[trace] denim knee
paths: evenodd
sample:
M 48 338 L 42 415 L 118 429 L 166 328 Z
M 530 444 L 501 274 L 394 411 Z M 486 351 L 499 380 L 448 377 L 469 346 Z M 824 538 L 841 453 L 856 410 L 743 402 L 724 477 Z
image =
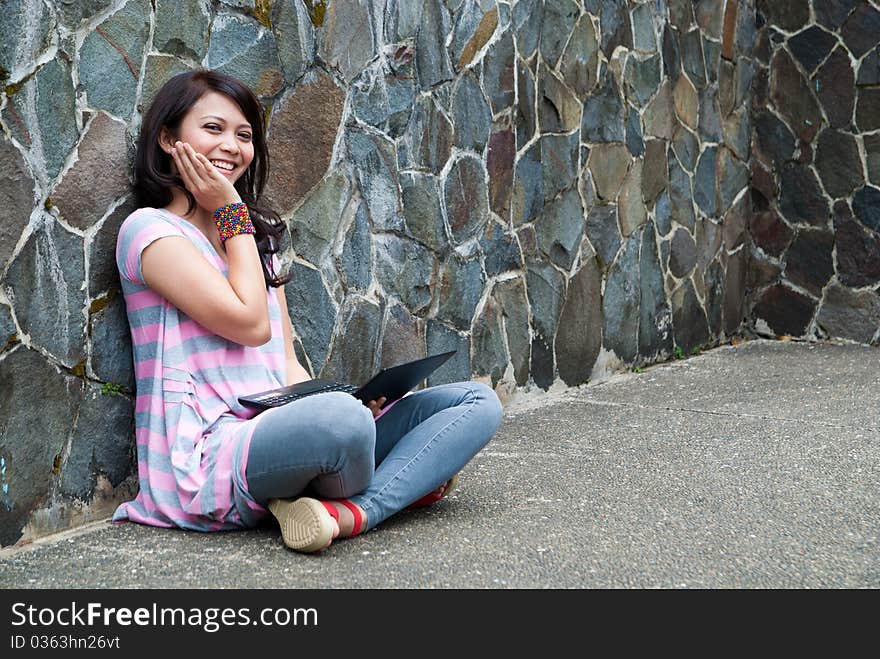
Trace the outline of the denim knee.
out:
M 496 431 L 501 422 L 503 414 L 503 408 L 499 399 L 495 391 L 485 384 L 478 382 L 471 382 L 472 394 L 479 406 L 484 417 L 486 423 L 492 427 L 492 432 Z
M 372 460 L 375 450 L 376 432 L 372 412 L 359 400 L 348 394 L 335 392 L 322 395 L 333 414 L 320 414 L 322 422 L 314 431 L 320 434 L 321 440 L 328 452 L 337 454 L 337 458 L 366 457 Z

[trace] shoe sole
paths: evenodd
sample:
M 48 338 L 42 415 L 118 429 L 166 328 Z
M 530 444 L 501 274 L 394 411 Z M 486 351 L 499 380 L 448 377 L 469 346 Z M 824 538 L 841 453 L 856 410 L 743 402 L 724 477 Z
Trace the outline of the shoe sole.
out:
M 314 499 L 303 497 L 292 501 L 280 500 L 273 500 L 269 505 L 270 512 L 275 516 L 279 523 L 285 545 L 293 550 L 305 553 L 310 553 L 318 551 L 326 547 L 332 541 L 333 524 L 331 516 L 320 502 Z

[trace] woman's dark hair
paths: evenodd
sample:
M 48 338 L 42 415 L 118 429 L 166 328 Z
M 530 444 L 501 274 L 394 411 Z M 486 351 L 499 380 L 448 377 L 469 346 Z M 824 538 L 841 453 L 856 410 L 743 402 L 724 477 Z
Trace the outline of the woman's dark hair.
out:
M 160 148 L 159 139 L 163 126 L 176 136 L 182 120 L 193 105 L 208 92 L 213 91 L 227 96 L 238 105 L 253 130 L 254 158 L 247 170 L 235 183 L 235 188 L 248 208 L 255 231 L 255 237 L 267 286 L 278 287 L 287 282 L 289 277 L 275 274 L 271 258 L 278 250 L 284 231 L 284 226 L 277 212 L 261 205 L 261 197 L 269 172 L 269 156 L 265 136 L 265 110 L 250 89 L 242 82 L 230 76 L 207 70 L 196 70 L 174 76 L 158 91 L 144 117 L 138 141 L 134 169 L 134 188 L 138 206 L 162 208 L 172 202 L 174 186 L 183 190 L 189 202 L 188 213 L 196 206 L 195 198 L 185 187 L 181 178 L 172 172 L 171 157 Z

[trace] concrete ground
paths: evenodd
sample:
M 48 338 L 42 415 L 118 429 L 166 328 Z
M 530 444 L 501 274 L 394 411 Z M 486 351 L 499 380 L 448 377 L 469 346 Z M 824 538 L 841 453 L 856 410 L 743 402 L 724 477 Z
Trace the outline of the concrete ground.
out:
M 880 375 L 877 349 L 861 346 L 752 340 L 563 392 L 527 394 L 508 404 L 502 426 L 492 443 L 463 470 L 460 489 L 430 509 L 402 513 L 362 537 L 338 542 L 321 555 L 302 555 L 286 550 L 274 526 L 243 532 L 208 534 L 103 523 L 40 540 L 26 547 L 0 550 L 0 589 L 74 588 L 502 588 L 879 588 L 880 584 L 880 418 L 877 409 Z

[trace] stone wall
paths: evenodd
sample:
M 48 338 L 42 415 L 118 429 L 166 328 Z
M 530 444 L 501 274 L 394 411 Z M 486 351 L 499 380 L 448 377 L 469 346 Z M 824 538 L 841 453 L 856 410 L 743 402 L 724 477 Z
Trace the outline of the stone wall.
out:
M 608 372 L 690 353 L 736 334 L 745 316 L 752 195 L 748 194 L 755 10 L 751 0 L 195 0 L 6 0 L 0 22 L 4 34 L 19 36 L 0 44 L 0 197 L 0 543 L 5 546 L 106 515 L 137 488 L 132 437 L 133 387 L 129 338 L 114 260 L 115 231 L 132 208 L 128 171 L 141 114 L 160 84 L 177 72 L 203 66 L 231 73 L 251 84 L 269 110 L 273 170 L 267 196 L 287 222 L 291 240 L 282 257 L 294 278 L 286 288 L 300 359 L 314 375 L 358 380 L 384 365 L 454 347 L 459 352 L 429 383 L 474 377 L 491 383 L 500 393 L 580 384 Z
M 875 344 L 880 340 L 880 131 L 880 2 L 861 0 L 763 0 L 758 2 L 759 39 L 755 53 L 759 67 L 754 84 L 752 190 L 755 209 L 750 225 L 754 243 L 749 285 L 755 289 L 751 314 L 756 331 L 762 334 L 814 338 L 837 337 Z

